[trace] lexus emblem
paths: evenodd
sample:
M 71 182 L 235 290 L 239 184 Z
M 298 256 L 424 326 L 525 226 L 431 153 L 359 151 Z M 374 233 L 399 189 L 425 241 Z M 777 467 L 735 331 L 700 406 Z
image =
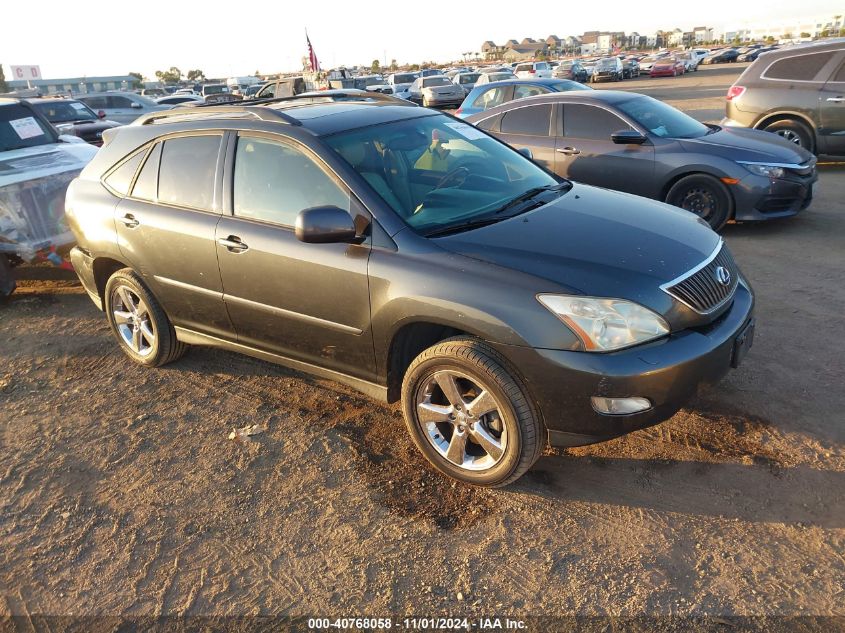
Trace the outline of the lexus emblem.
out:
M 715 277 L 718 282 L 724 286 L 729 286 L 731 282 L 731 274 L 729 270 L 722 266 L 718 266 L 715 271 Z

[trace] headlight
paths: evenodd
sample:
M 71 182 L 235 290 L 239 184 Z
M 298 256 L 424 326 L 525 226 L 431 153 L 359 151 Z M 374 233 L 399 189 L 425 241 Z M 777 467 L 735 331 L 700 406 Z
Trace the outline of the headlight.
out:
M 784 168 L 770 165 L 740 162 L 740 164 L 753 174 L 771 178 L 782 178 L 785 174 Z
M 667 335 L 670 331 L 668 324 L 661 316 L 638 304 L 625 300 L 546 294 L 536 296 L 538 300 L 568 326 L 572 329 L 581 341 L 586 351 L 598 352 L 615 350 L 638 344 Z

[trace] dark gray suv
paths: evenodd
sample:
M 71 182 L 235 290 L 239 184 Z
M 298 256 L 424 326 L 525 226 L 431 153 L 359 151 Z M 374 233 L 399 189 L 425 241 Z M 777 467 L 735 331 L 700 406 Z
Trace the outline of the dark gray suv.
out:
M 746 69 L 729 90 L 727 96 L 726 117 L 721 125 L 756 128 L 776 133 L 795 144 L 817 154 L 845 155 L 845 37 L 834 40 L 786 48 L 763 53 Z
M 293 97 L 251 106 L 201 106 L 147 116 L 133 125 L 106 132 L 104 147 L 69 189 L 66 212 L 78 240 L 71 259 L 91 299 L 106 315 L 120 348 L 134 361 L 153 368 L 178 359 L 189 345 L 209 345 L 258 357 L 351 385 L 378 399 L 401 402 L 410 435 L 423 454 L 445 474 L 475 485 L 505 485 L 533 465 L 547 441 L 562 447 L 596 442 L 660 422 L 674 414 L 703 383 L 714 383 L 741 360 L 753 340 L 753 294 L 721 239 L 694 215 L 653 201 L 573 183 L 552 176 L 519 153 L 466 123 L 427 109 L 398 104 L 391 98 L 356 102 Z

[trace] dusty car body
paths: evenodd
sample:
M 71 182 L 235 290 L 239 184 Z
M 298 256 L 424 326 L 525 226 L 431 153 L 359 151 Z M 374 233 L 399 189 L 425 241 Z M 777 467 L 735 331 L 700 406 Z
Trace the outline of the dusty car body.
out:
M 69 184 L 96 153 L 96 148 L 74 136 L 59 136 L 54 128 L 30 104 L 13 99 L 0 99 L 0 296 L 8 295 L 15 289 L 10 270 L 13 265 L 42 258 L 58 264 L 63 261 L 57 252 L 75 242 L 64 216 L 64 197 Z

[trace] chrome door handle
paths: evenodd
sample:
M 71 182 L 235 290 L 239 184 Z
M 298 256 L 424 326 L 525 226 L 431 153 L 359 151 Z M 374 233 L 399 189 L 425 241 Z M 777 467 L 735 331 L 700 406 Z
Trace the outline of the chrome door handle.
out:
M 140 224 L 138 220 L 131 214 L 125 214 L 120 220 L 126 227 L 131 228 L 135 228 Z
M 556 148 L 556 152 L 567 155 L 576 155 L 581 153 L 581 150 L 571 147 L 566 147 L 562 148 Z
M 837 97 L 832 97 L 825 99 L 829 102 L 833 102 L 838 103 L 845 102 L 845 97 L 839 96 Z
M 241 241 L 239 237 L 231 235 L 226 238 L 222 238 L 217 240 L 220 245 L 225 247 L 231 252 L 239 253 L 248 250 L 249 247 Z

